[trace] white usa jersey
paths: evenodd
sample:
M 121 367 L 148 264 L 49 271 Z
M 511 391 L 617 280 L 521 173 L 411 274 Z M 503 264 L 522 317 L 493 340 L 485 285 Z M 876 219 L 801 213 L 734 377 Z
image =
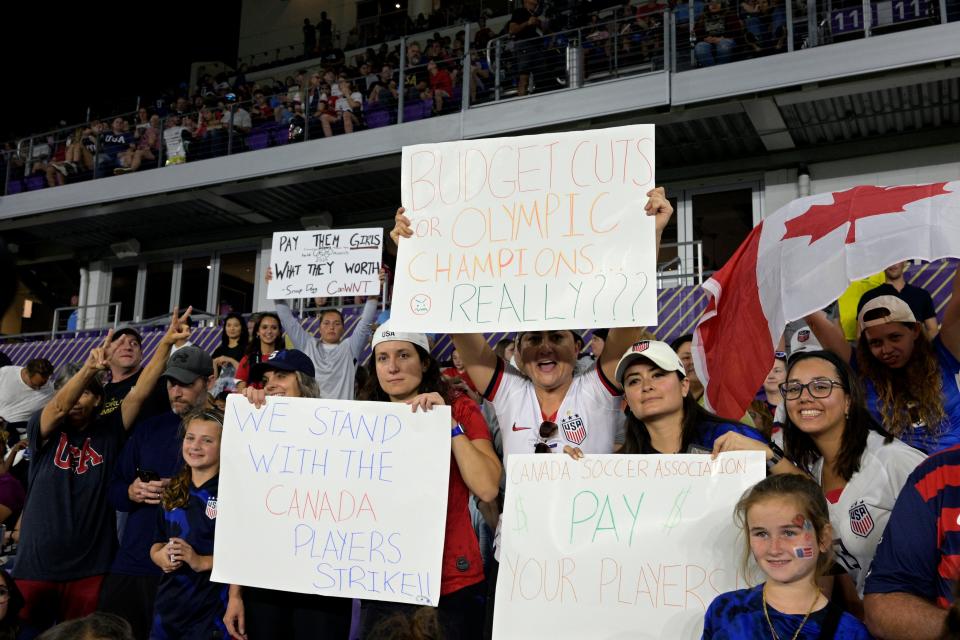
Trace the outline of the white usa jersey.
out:
M 834 532 L 833 548 L 836 562 L 847 571 L 856 585 L 858 594 L 862 599 L 865 579 L 894 504 L 908 476 L 925 457 L 923 453 L 896 439 L 885 445 L 883 436 L 871 430 L 868 435 L 866 447 L 860 459 L 860 467 L 844 488 L 837 503 L 828 503 L 830 519 Z M 812 472 L 818 482 L 822 482 L 822 457 L 813 465 Z
M 600 367 L 592 367 L 575 376 L 560 406 L 554 421 L 558 425 L 557 433 L 545 440 L 553 453 L 562 453 L 566 445 L 580 448 L 586 454 L 608 454 L 613 452 L 615 443 L 622 442 L 625 419 L 621 409 L 621 393 L 604 377 Z M 502 436 L 504 463 L 511 453 L 533 453 L 537 443 L 541 441 L 539 430 L 544 420 L 532 381 L 515 368 L 499 360 L 496 371 L 485 396 L 494 405 Z

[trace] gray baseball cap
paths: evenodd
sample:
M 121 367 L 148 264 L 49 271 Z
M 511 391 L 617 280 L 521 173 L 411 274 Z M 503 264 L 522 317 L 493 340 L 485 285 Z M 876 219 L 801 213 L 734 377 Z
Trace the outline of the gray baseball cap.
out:
M 202 349 L 194 345 L 188 345 L 179 349 L 169 357 L 166 369 L 161 377 L 170 378 L 183 384 L 191 384 L 198 378 L 211 376 L 213 372 L 212 357 Z

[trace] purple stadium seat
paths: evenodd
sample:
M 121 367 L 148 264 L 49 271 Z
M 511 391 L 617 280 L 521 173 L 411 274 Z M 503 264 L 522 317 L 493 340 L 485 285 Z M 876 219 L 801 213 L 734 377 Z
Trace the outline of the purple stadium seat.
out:
M 432 100 L 421 100 L 404 105 L 404 122 L 409 122 L 425 118 L 430 116 L 432 112 L 432 108 L 433 104 Z
M 364 107 L 364 118 L 368 128 L 376 128 L 385 126 L 389 126 L 392 122 L 393 118 L 391 112 L 381 103 L 376 102 L 372 103 L 366 103 Z
M 270 136 L 273 146 L 287 144 L 289 141 L 288 137 L 289 135 L 289 128 L 278 123 L 273 125 L 272 124 Z
M 267 147 L 269 143 L 269 132 L 264 130 L 253 131 L 246 137 L 246 144 L 249 150 L 259 150 Z
M 365 120 L 368 128 L 376 128 L 391 125 L 391 117 L 389 112 L 384 109 L 380 109 L 373 112 L 368 112 L 365 116 Z
M 26 189 L 31 191 L 41 189 L 47 187 L 45 175 L 31 175 L 25 179 Z
M 15 179 L 11 178 L 7 187 L 7 194 L 10 195 L 18 193 L 21 193 L 24 189 L 23 181 L 20 179 Z

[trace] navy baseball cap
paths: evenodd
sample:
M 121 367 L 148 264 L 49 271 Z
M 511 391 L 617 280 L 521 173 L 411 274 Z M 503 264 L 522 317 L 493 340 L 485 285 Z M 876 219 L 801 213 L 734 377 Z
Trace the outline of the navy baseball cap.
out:
M 300 350 L 291 349 L 275 351 L 269 354 L 266 359 L 254 366 L 251 370 L 250 379 L 258 382 L 262 377 L 265 371 L 272 370 L 292 371 L 301 372 L 310 377 L 315 377 L 315 368 L 309 357 Z

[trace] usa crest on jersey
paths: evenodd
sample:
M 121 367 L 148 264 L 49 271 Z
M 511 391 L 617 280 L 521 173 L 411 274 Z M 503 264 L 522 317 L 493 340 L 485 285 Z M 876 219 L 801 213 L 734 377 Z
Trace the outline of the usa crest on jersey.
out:
M 207 502 L 205 511 L 205 515 L 210 519 L 215 519 L 217 515 L 217 499 L 214 497 L 210 497 Z
M 587 435 L 585 424 L 579 414 L 573 414 L 568 416 L 561 421 L 560 425 L 563 430 L 564 436 L 569 442 L 578 445 L 582 444 Z
M 852 506 L 849 511 L 850 526 L 852 531 L 857 535 L 865 538 L 873 531 L 875 524 L 871 514 L 863 501 L 859 501 Z

